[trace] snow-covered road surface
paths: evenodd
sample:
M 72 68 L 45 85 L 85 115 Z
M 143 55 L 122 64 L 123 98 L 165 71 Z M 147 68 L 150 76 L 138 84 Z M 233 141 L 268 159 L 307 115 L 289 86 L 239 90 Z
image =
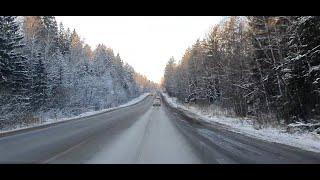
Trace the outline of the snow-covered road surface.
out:
M 149 97 L 132 106 L 123 108 L 97 115 L 83 118 L 44 128 L 20 133 L 0 138 L 0 163 L 7 163 L 117 163 L 320 163 L 320 154 L 303 150 L 289 146 L 265 141 L 257 139 L 216 127 L 197 123 L 164 104 L 160 107 L 152 107 L 153 98 Z

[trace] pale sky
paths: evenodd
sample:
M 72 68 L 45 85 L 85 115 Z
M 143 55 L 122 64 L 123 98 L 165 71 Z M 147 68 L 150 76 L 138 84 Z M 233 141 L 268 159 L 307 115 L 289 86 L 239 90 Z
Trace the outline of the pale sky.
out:
M 115 54 L 119 53 L 122 60 L 130 64 L 138 72 L 145 75 L 151 80 L 158 83 L 163 75 L 165 66 L 170 57 L 173 56 L 177 61 L 181 59 L 186 49 L 192 45 L 198 38 L 203 38 L 209 31 L 211 27 L 219 22 L 223 18 L 218 16 L 56 16 L 58 24 L 62 21 L 66 29 L 68 26 L 72 31 L 74 27 L 82 39 L 94 49 L 100 42 L 113 49 Z

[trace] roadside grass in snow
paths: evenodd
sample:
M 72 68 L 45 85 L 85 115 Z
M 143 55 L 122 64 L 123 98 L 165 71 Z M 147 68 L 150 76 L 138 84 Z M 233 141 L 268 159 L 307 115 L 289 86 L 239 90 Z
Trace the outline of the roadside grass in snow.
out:
M 210 106 L 205 108 L 197 106 L 184 104 L 178 102 L 176 98 L 170 97 L 165 93 L 162 93 L 164 98 L 168 103 L 171 106 L 178 109 L 188 116 L 195 119 L 200 119 L 206 122 L 210 123 L 214 125 L 220 125 L 227 126 L 228 130 L 246 135 L 252 137 L 260 139 L 271 142 L 274 142 L 291 146 L 297 147 L 309 151 L 320 152 L 320 135 L 312 132 L 288 132 L 287 126 L 278 126 L 274 125 L 264 126 L 257 125 L 257 121 L 251 118 L 242 118 L 236 117 L 232 112 L 220 108 L 215 106 Z
M 19 130 L 21 130 L 36 127 L 38 127 L 46 125 L 64 121 L 72 120 L 76 119 L 90 116 L 98 114 L 107 112 L 121 108 L 133 105 L 141 101 L 147 97 L 150 93 L 144 93 L 138 97 L 133 99 L 126 103 L 116 107 L 105 109 L 100 110 L 96 111 L 90 111 L 83 113 L 80 114 L 76 116 L 71 117 L 57 118 L 51 119 L 53 118 L 45 118 L 47 117 L 46 114 L 41 114 L 41 116 L 39 117 L 34 117 L 30 118 L 30 122 L 28 119 L 28 123 L 22 123 L 18 125 L 14 126 L 11 127 L 4 130 L 0 130 L 0 134 L 2 134 Z M 61 112 L 57 117 L 62 116 Z

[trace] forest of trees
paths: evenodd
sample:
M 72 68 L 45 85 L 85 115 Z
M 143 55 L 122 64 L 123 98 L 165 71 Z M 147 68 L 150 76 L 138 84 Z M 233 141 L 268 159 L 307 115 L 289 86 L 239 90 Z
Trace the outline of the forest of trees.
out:
M 164 76 L 163 86 L 168 94 L 186 103 L 190 102 L 207 106 L 213 103 L 219 107 L 232 110 L 236 115 L 244 117 L 248 116 L 255 117 L 262 124 L 271 122 L 288 124 L 294 122 L 320 122 L 320 16 L 255 16 L 241 17 L 233 16 L 226 18 L 213 28 L 203 40 L 198 40 L 187 50 L 180 61 L 175 61 L 172 57 L 167 63 Z
M 98 110 L 116 106 L 138 96 L 142 93 L 153 89 L 156 85 L 144 76 L 138 73 L 128 64 L 123 62 L 119 55 L 115 55 L 112 49 L 100 43 L 93 51 L 89 45 L 84 43 L 75 30 L 65 29 L 62 23 L 58 26 L 54 16 L 27 16 L 23 17 L 5 16 L 0 16 L 0 129 L 28 123 L 41 120 L 41 116 L 45 114 L 46 118 L 66 117 L 76 115 L 91 110 Z

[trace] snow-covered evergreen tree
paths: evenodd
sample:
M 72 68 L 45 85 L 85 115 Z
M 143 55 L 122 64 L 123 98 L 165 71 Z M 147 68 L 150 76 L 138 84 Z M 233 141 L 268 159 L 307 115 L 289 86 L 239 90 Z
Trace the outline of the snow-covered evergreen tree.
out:
M 28 60 L 21 52 L 21 48 L 24 46 L 20 43 L 23 37 L 20 33 L 19 26 L 15 21 L 16 17 L 12 16 L 0 16 L 0 97 L 1 101 L 0 102 L 2 106 L 1 109 L 1 121 L 7 120 L 5 118 L 11 115 L 16 115 L 27 114 L 30 109 L 30 96 L 29 92 L 31 79 L 28 67 Z M 15 119 L 11 117 L 10 120 L 14 121 Z

